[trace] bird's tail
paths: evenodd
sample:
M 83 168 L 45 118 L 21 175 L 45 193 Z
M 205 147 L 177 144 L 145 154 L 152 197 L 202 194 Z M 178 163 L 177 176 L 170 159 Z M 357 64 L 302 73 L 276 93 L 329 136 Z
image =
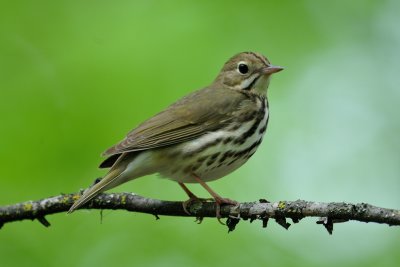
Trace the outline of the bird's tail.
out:
M 85 191 L 81 197 L 72 205 L 68 212 L 69 213 L 71 213 L 77 209 L 78 209 L 91 200 L 99 194 L 104 191 L 114 187 L 119 184 L 120 184 L 119 179 L 124 172 L 125 168 L 121 169 L 122 168 L 114 168 L 116 169 L 112 169 L 107 173 L 105 177 L 91 187 L 86 190 Z

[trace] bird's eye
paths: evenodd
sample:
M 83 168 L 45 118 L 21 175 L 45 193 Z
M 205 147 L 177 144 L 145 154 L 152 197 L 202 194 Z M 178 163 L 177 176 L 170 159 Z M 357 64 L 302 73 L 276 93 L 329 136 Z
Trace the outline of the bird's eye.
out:
M 240 74 L 247 74 L 249 70 L 248 65 L 244 63 L 239 63 L 238 66 L 238 68 L 237 68 Z

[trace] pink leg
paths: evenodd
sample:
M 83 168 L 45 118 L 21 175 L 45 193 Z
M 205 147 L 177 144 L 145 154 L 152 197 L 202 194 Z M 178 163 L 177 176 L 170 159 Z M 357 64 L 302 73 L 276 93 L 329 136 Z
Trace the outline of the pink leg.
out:
M 185 183 L 179 182 L 178 183 L 185 192 L 189 197 L 190 198 L 198 199 L 196 195 L 189 190 L 184 184 Z
M 223 224 L 220 219 L 221 219 L 220 210 L 221 205 L 225 204 L 230 205 L 238 205 L 238 202 L 227 198 L 224 198 L 219 195 L 214 191 L 203 181 L 197 176 L 193 174 L 194 179 L 209 192 L 210 195 L 215 199 L 216 205 L 216 216 L 218 220 L 221 224 Z
M 187 188 L 184 184 L 185 183 L 178 182 L 178 183 L 188 196 L 190 198 L 182 203 L 183 209 L 188 215 L 192 214 L 187 209 L 190 204 L 194 201 L 199 201 L 203 200 L 199 198 Z

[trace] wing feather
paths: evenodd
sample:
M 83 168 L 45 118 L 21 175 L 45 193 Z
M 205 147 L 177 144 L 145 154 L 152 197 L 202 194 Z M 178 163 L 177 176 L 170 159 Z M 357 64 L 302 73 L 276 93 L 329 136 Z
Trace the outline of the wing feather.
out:
M 230 121 L 234 117 L 233 114 L 242 104 L 247 98 L 246 94 L 236 90 L 220 88 L 206 88 L 195 92 L 181 99 L 153 117 L 144 122 L 136 128 L 129 132 L 126 138 L 119 143 L 105 151 L 102 155 L 109 156 L 126 152 L 131 152 L 167 146 L 191 140 L 208 132 L 219 128 Z

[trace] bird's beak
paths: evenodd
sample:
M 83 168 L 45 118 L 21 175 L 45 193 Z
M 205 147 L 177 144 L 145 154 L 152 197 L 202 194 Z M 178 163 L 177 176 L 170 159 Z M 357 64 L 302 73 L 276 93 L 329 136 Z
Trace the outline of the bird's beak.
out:
M 270 65 L 271 66 L 266 67 L 261 69 L 261 73 L 264 74 L 271 74 L 276 73 L 284 69 L 283 67 Z

